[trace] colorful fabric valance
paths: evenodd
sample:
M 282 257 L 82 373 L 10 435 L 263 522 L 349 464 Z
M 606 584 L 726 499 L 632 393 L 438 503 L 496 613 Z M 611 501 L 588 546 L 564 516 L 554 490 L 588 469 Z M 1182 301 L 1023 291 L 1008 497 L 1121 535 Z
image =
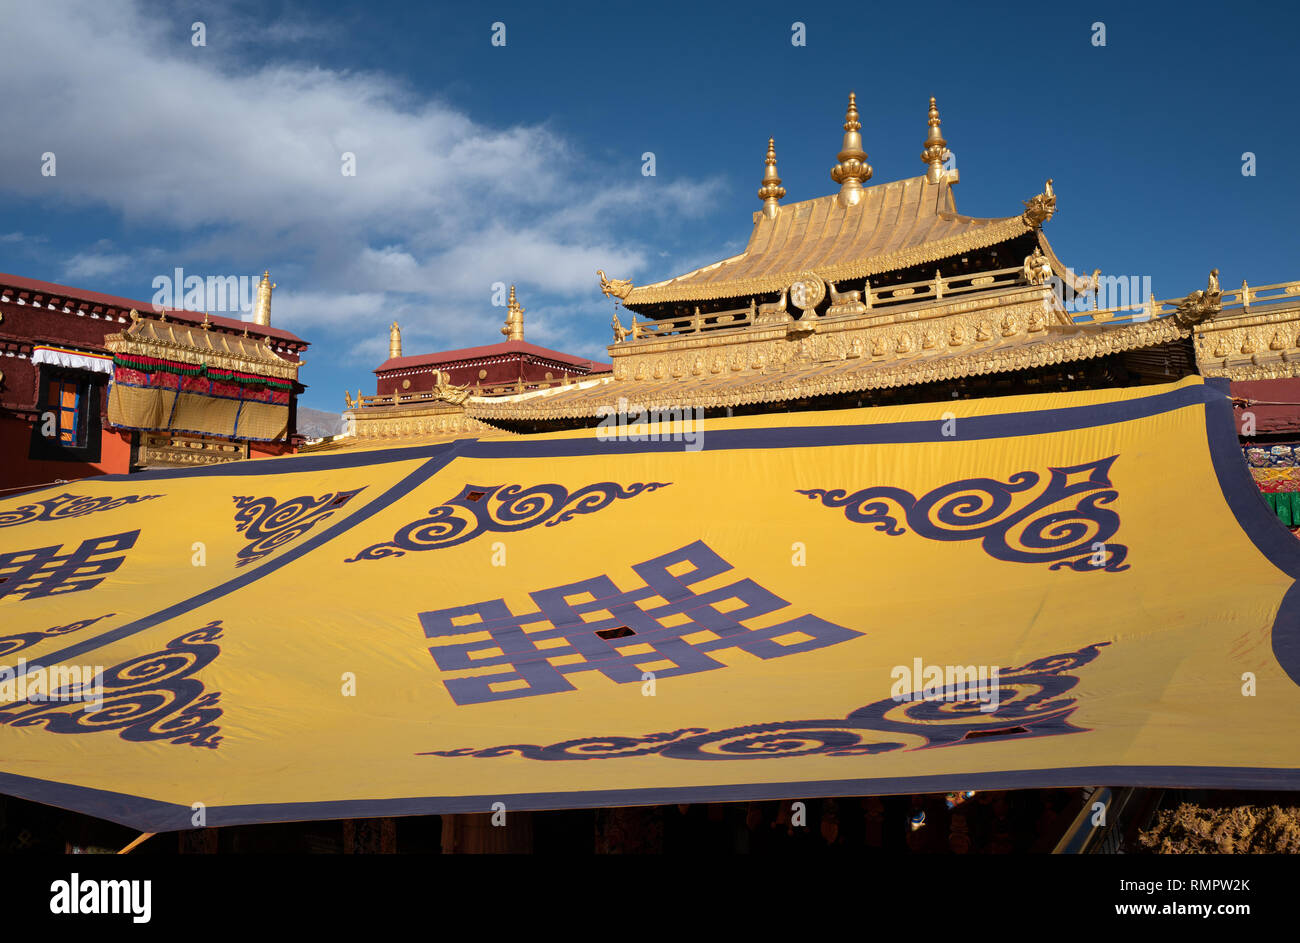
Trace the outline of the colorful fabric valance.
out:
M 265 386 L 273 389 L 289 391 L 294 387 L 292 381 L 229 370 L 210 367 L 205 364 L 194 364 L 120 352 L 112 358 L 112 365 L 147 373 L 168 373 L 184 376 L 205 376 L 246 386 Z
M 259 441 L 281 440 L 287 435 L 291 394 L 287 384 L 279 382 L 248 382 L 248 378 L 223 371 L 197 371 L 159 368 L 139 361 L 150 358 L 118 358 L 114 360 L 135 361 L 136 367 L 123 362 L 116 366 L 108 398 L 108 421 L 119 428 L 193 433 Z
M 75 351 L 46 345 L 38 345 L 33 348 L 31 359 L 33 364 L 48 364 L 66 368 L 109 374 L 113 372 L 114 362 L 111 357 L 79 351 Z

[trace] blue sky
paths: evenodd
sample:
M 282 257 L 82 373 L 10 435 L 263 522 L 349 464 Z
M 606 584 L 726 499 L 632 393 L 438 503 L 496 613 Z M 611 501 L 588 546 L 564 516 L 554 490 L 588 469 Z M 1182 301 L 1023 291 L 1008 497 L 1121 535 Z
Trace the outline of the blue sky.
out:
M 158 274 L 251 275 L 269 267 L 277 284 L 272 322 L 310 339 L 304 405 L 339 411 L 344 389 L 373 390 L 372 370 L 386 356 L 388 323 L 402 322 L 407 354 L 498 341 L 504 311 L 491 305 L 493 282 L 517 283 L 530 341 L 587 356 L 603 357 L 612 302 L 598 294 L 595 268 L 645 284 L 740 252 L 748 235 L 768 136 L 774 136 L 788 202 L 829 194 L 848 90 L 856 90 L 874 183 L 919 175 L 928 97 L 935 94 L 962 179 L 955 193 L 960 211 L 971 216 L 1010 216 L 1052 176 L 1059 203 L 1046 232 L 1065 263 L 1079 270 L 1150 277 L 1158 299 L 1203 287 L 1208 269 L 1219 266 L 1224 287 L 1300 279 L 1293 162 L 1300 156 L 1292 56 L 1300 15 L 1295 6 L 1103 3 L 859 5 L 796 2 L 585 4 L 237 3 L 11 2 L 1 4 L 4 135 L 0 135 L 0 270 L 148 301 Z M 340 173 L 342 152 L 356 154 L 356 177 Z M 642 176 L 642 153 L 655 153 L 656 176 Z M 506 25 L 506 46 L 491 45 L 494 21 Z M 790 43 L 795 21 L 806 24 L 806 46 Z M 40 174 L 45 152 L 56 154 L 56 176 Z M 206 47 L 191 44 L 194 21 L 206 27 Z M 1242 175 L 1244 152 L 1255 154 L 1255 176 Z M 1092 43 L 1097 22 L 1105 24 L 1105 47 Z

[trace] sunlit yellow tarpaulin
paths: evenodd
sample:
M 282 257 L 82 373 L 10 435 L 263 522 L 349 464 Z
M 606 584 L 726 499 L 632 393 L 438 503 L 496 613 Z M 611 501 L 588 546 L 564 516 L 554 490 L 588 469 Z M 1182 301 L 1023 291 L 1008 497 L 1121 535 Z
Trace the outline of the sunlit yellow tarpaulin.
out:
M 518 809 L 1089 784 L 1300 787 L 1300 669 L 1295 586 L 1300 550 L 1255 490 L 1240 455 L 1225 389 L 1193 379 L 1169 386 L 709 421 L 699 442 L 603 441 L 592 431 L 281 459 L 81 481 L 0 502 L 0 665 L 0 747 L 0 790 L 155 831 L 188 827 L 200 802 L 208 825 L 299 819 Z M 95 684 L 54 670 L 102 666 L 102 705 L 41 699 L 43 685 L 90 698 Z

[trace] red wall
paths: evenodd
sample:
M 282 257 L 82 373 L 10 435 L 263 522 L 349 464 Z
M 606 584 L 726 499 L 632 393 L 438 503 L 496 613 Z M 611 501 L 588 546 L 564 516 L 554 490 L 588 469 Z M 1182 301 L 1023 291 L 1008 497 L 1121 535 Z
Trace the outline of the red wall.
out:
M 249 441 L 249 459 L 272 457 L 293 453 L 295 449 L 292 442 L 287 441 L 279 442 Z
M 1230 383 L 1230 393 L 1234 398 L 1263 401 L 1255 405 L 1235 405 L 1234 410 L 1239 435 L 1241 436 L 1245 412 L 1254 413 L 1255 435 L 1300 433 L 1300 404 L 1300 382 L 1300 378 L 1283 379 L 1237 382 Z M 1264 403 L 1281 403 L 1290 405 L 1264 405 Z
M 394 371 L 398 375 L 382 374 L 377 376 L 376 393 L 381 396 L 390 395 L 394 392 L 409 393 L 433 390 L 435 384 L 434 369 L 440 369 L 453 385 L 474 387 L 477 383 L 486 386 L 512 384 L 522 376 L 525 381 L 544 381 L 546 373 L 552 373 L 552 380 L 561 380 L 567 370 L 570 377 L 583 376 L 573 366 L 536 360 L 516 354 L 502 361 L 487 363 L 472 361 L 462 364 L 430 365 Z M 401 387 L 404 380 L 410 380 L 409 388 Z M 480 379 L 479 371 L 483 371 L 488 375 Z M 418 371 L 410 375 L 407 371 Z
M 129 433 L 112 430 L 102 430 L 100 462 L 93 463 L 50 461 L 31 461 L 27 459 L 30 444 L 31 426 L 29 422 L 11 417 L 0 417 L 0 490 L 42 485 L 61 479 L 70 481 L 95 475 L 111 473 L 118 474 L 126 473 L 130 471 L 131 442 Z

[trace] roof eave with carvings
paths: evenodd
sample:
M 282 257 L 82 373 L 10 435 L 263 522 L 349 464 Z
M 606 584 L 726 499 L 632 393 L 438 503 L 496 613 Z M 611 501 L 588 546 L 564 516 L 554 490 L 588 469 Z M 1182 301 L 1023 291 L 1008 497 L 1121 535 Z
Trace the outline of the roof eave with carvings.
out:
M 690 383 L 695 377 L 613 381 L 583 390 L 557 391 L 548 395 L 525 395 L 510 403 L 476 401 L 466 404 L 470 415 L 489 420 L 540 420 L 594 417 L 608 411 L 609 405 L 622 397 L 639 408 L 721 408 L 798 400 L 872 390 L 896 388 L 1032 369 L 1085 360 L 1166 343 L 1188 335 L 1188 330 L 1169 318 L 1116 326 L 1042 330 L 1038 337 L 1009 345 L 992 345 L 955 354 L 946 345 L 932 356 L 921 354 L 887 360 L 865 356 L 823 363 L 801 365 L 772 372 L 746 367 L 734 372 L 728 365 L 717 382 Z

